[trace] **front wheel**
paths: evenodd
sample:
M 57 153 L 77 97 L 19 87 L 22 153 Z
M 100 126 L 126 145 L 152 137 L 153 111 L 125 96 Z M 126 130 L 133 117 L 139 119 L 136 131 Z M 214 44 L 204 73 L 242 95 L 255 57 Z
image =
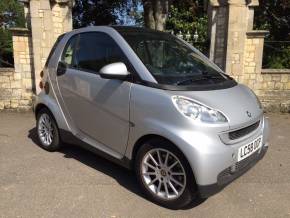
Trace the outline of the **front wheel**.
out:
M 48 109 L 44 108 L 39 111 L 37 115 L 37 134 L 40 144 L 40 146 L 46 150 L 51 151 L 55 151 L 59 149 L 60 147 L 60 142 L 59 131 L 56 123 L 51 113 Z
M 189 165 L 183 154 L 172 144 L 162 139 L 153 139 L 143 144 L 137 153 L 136 162 L 136 172 L 137 178 L 142 189 L 147 196 L 156 203 L 168 208 L 175 209 L 179 209 L 191 203 L 196 196 L 197 191 L 193 174 Z

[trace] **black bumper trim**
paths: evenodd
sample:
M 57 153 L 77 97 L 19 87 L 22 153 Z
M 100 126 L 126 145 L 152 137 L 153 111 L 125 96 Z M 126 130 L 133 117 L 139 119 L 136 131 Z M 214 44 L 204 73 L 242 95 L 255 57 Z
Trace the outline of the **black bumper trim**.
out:
M 236 179 L 242 175 L 254 166 L 257 162 L 263 158 L 267 151 L 268 147 L 269 146 L 263 146 L 261 151 L 257 159 L 256 159 L 251 162 L 245 167 L 238 171 L 233 174 L 232 175 L 230 179 L 225 183 L 221 185 L 217 183 L 209 185 L 198 185 L 198 187 L 199 193 L 201 198 L 207 198 L 219 192 L 225 187 Z

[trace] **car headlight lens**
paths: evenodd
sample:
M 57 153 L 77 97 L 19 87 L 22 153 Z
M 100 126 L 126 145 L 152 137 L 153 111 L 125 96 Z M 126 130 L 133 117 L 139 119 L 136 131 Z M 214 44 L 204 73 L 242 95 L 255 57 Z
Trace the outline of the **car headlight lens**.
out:
M 224 123 L 228 122 L 227 118 L 220 112 L 216 110 L 207 107 L 193 101 L 184 97 L 178 96 L 174 96 L 173 95 L 172 100 L 174 104 L 178 110 L 180 112 L 187 117 L 192 119 L 195 120 L 207 123 Z

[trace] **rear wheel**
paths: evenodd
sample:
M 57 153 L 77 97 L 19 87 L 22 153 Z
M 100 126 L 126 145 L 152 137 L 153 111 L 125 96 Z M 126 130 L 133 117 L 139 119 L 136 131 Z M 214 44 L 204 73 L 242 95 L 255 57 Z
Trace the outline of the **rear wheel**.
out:
M 153 139 L 142 145 L 137 154 L 136 161 L 136 170 L 137 178 L 142 189 L 149 198 L 160 205 L 173 209 L 179 209 L 191 203 L 197 195 L 195 181 L 190 166 L 182 153 L 173 145 L 165 140 L 159 139 Z
M 40 144 L 40 146 L 46 150 L 51 151 L 55 151 L 59 149 L 60 147 L 60 142 L 59 131 L 56 123 L 51 113 L 48 109 L 44 108 L 38 112 L 37 117 L 37 134 Z

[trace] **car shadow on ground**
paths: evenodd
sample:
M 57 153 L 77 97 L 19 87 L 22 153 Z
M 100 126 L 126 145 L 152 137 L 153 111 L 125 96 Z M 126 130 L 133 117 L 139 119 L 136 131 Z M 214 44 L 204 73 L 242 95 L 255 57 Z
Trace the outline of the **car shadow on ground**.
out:
M 116 164 L 98 155 L 84 149 L 75 145 L 63 144 L 62 148 L 58 152 L 62 153 L 64 158 L 72 158 L 100 172 L 113 178 L 121 185 L 128 190 L 145 199 L 148 200 L 148 199 L 140 190 L 138 186 L 137 181 L 135 177 L 134 172 Z M 34 129 L 29 130 L 28 137 L 32 140 L 34 144 L 39 145 L 39 142 L 37 136 L 36 128 L 32 128 Z M 194 208 L 204 202 L 206 199 L 197 198 L 197 199 L 183 209 L 185 210 Z

